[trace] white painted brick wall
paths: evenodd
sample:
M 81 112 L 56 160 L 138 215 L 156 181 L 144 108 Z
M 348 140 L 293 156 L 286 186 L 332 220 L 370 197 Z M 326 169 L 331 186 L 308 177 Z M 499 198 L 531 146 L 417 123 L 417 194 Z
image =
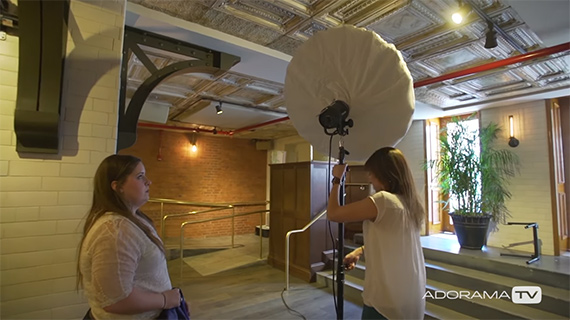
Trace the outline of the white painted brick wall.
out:
M 20 192 L 10 192 L 0 191 L 0 203 L 3 208 L 16 207 L 25 205 L 30 206 L 57 205 L 57 192 L 26 192 L 28 191 Z
M 88 307 L 82 294 L 75 291 L 77 250 L 83 227 L 83 220 L 91 204 L 93 175 L 101 160 L 115 151 L 116 137 L 119 74 L 126 1 L 114 0 L 92 2 L 72 0 L 70 6 L 77 28 L 72 23 L 68 41 L 62 99 L 62 150 L 60 155 L 20 155 L 15 151 L 14 114 L 16 104 L 18 61 L 18 37 L 9 36 L 6 41 L 0 41 L 0 147 L 0 291 L 0 319 L 75 319 L 82 318 Z M 96 79 L 96 71 L 108 69 L 107 73 Z
M 56 177 L 42 177 L 41 188 L 43 190 L 48 190 L 71 191 L 88 191 L 92 190 L 92 179 L 86 178 L 78 178 Z M 2 181 L 0 177 L 0 184 Z
M 75 177 L 92 178 L 94 175 L 98 165 L 98 163 L 82 164 L 73 164 L 71 163 L 67 164 L 61 164 L 61 177 Z
M 38 162 L 22 160 L 10 163 L 8 174 L 11 176 L 59 176 L 60 172 L 60 163 L 56 162 Z
M 4 160 L 0 160 L 0 176 L 7 176 L 8 174 L 8 166 L 9 162 Z
M 0 190 L 5 191 L 34 191 L 41 190 L 42 178 L 40 177 L 24 177 L 8 176 L 6 177 L 0 177 Z
M 412 173 L 418 194 L 425 207 L 425 189 L 426 185 L 425 172 L 423 169 L 422 165 L 425 160 L 425 137 L 424 120 L 414 120 L 406 135 L 395 147 L 401 150 L 405 156 Z M 425 232 L 422 229 L 422 234 Z
M 12 145 L 12 138 L 13 132 L 6 130 L 0 130 L 0 145 Z
M 5 262 L 1 266 L 0 270 L 11 270 L 23 268 L 27 268 L 39 265 L 47 265 L 56 263 L 73 262 L 77 253 L 74 248 L 66 248 L 60 249 L 38 251 L 23 253 L 19 253 L 9 254 L 9 259 L 6 259 L 8 255 L 3 256 Z
M 547 120 L 545 106 L 545 102 L 541 100 L 527 103 L 484 110 L 481 113 L 481 121 L 483 126 L 492 121 L 503 127 L 502 135 L 499 139 L 499 146 L 513 151 L 519 155 L 522 165 L 520 174 L 511 180 L 509 189 L 513 197 L 507 202 L 507 206 L 511 212 L 512 216 L 508 221 L 519 222 L 539 222 L 539 236 L 542 241 L 542 253 L 550 255 L 554 254 L 552 224 L 552 214 L 548 146 Z M 532 229 L 526 229 L 522 226 L 499 226 L 499 231 L 491 235 L 488 241 L 489 246 L 500 247 L 507 246 L 512 243 L 532 240 Z M 508 140 L 508 115 L 513 115 L 515 123 L 515 135 L 520 141 L 520 146 L 511 149 L 507 144 Z M 513 249 L 530 252 L 534 249 L 531 244 L 513 247 Z
M 44 206 L 40 207 L 39 214 L 39 220 L 60 220 L 73 219 L 77 217 L 77 212 L 83 212 L 85 217 L 90 207 L 89 203 L 88 204 L 80 205 L 56 206 Z
M 72 248 L 76 251 L 78 242 L 81 238 L 81 234 L 73 234 L 55 235 L 56 234 L 48 236 L 28 237 L 18 238 L 6 238 L 0 239 L 0 242 L 2 246 L 2 250 L 3 262 L 10 263 L 10 257 L 5 255 L 13 253 L 20 253 L 41 251 L 45 250 L 66 249 Z
M 31 221 L 35 221 L 39 220 L 39 216 L 40 208 L 36 206 L 37 207 L 24 207 L 20 206 L 20 207 L 5 208 L 0 208 L 0 222 L 14 222 Z M 2 186 L 0 186 L 0 190 L 2 190 Z

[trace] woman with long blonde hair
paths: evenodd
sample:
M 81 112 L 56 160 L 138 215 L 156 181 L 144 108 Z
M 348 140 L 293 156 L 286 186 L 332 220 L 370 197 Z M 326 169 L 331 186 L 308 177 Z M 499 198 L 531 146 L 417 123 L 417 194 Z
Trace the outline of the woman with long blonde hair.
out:
M 345 255 L 344 262 L 347 269 L 351 270 L 362 255 L 366 256 L 366 267 L 363 297 L 364 305 L 361 319 L 423 319 L 425 310 L 425 295 L 426 275 L 424 258 L 420 240 L 420 232 L 425 212 L 416 191 L 411 171 L 403 154 L 398 149 L 387 147 L 378 150 L 371 155 L 364 166 L 376 193 L 364 199 L 343 206 L 339 206 L 339 185 L 346 171 L 346 165 L 336 165 L 333 169 L 333 184 L 328 205 L 327 214 L 329 219 L 336 222 L 352 222 L 363 221 L 364 245 Z

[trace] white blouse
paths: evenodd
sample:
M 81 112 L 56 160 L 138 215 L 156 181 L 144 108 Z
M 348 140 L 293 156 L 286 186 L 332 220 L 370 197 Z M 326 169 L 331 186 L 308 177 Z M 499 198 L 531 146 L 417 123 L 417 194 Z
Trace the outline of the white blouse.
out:
M 425 294 L 426 274 L 424 258 L 420 240 L 420 231 L 414 227 L 406 216 L 406 209 L 399 196 L 383 191 L 381 191 L 370 197 L 377 207 L 377 216 L 374 221 L 366 220 L 363 224 L 366 266 L 363 300 L 366 305 L 374 307 L 380 313 L 389 319 L 424 319 L 425 301 L 422 296 Z
M 128 219 L 120 215 L 108 212 L 96 221 L 85 238 L 80 257 L 80 269 L 83 276 L 83 285 L 93 316 L 97 319 L 155 319 L 161 311 L 160 309 L 133 315 L 120 315 L 106 312 L 103 308 L 113 304 L 127 297 L 132 291 L 135 286 L 149 291 L 160 292 L 172 289 L 165 257 L 158 247 L 149 239 L 141 229 Z M 155 229 L 144 219 L 138 218 L 145 223 L 157 237 Z

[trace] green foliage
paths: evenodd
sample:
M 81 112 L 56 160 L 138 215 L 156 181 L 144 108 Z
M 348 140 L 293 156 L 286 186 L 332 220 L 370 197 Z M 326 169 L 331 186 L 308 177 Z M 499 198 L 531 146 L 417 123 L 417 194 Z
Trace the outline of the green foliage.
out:
M 437 176 L 440 187 L 443 193 L 449 195 L 454 195 L 458 205 L 452 214 L 468 216 L 481 216 L 490 214 L 494 222 L 498 224 L 504 224 L 510 215 L 504 201 L 511 198 L 511 194 L 508 189 L 509 180 L 519 172 L 520 161 L 517 155 L 509 149 L 496 149 L 494 145 L 501 130 L 497 124 L 489 123 L 486 127 L 474 132 L 469 129 L 465 122 L 457 118 L 453 118 L 451 122 L 456 124 L 456 129 L 450 130 L 443 128 L 440 134 L 440 159 L 426 163 L 426 167 L 437 167 Z M 480 145 L 479 155 L 476 149 L 476 145 Z M 447 207 L 450 203 L 451 199 L 445 203 Z

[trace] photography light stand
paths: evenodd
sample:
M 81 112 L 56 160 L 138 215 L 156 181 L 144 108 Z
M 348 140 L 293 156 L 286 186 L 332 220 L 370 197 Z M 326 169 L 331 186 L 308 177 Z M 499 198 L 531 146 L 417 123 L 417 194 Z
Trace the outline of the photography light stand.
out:
M 334 100 L 332 104 L 323 109 L 319 115 L 319 123 L 323 126 L 324 130 L 327 135 L 340 135 L 339 148 L 338 164 L 344 164 L 344 156 L 350 153 L 344 147 L 343 137 L 348 134 L 348 128 L 353 127 L 353 120 L 347 119 L 350 107 L 344 101 Z M 344 312 L 344 280 L 345 280 L 343 259 L 344 257 L 344 223 L 338 223 L 337 254 L 336 276 L 337 292 L 337 319 L 342 320 Z M 345 204 L 345 178 L 343 178 L 339 185 L 339 205 L 342 206 Z

